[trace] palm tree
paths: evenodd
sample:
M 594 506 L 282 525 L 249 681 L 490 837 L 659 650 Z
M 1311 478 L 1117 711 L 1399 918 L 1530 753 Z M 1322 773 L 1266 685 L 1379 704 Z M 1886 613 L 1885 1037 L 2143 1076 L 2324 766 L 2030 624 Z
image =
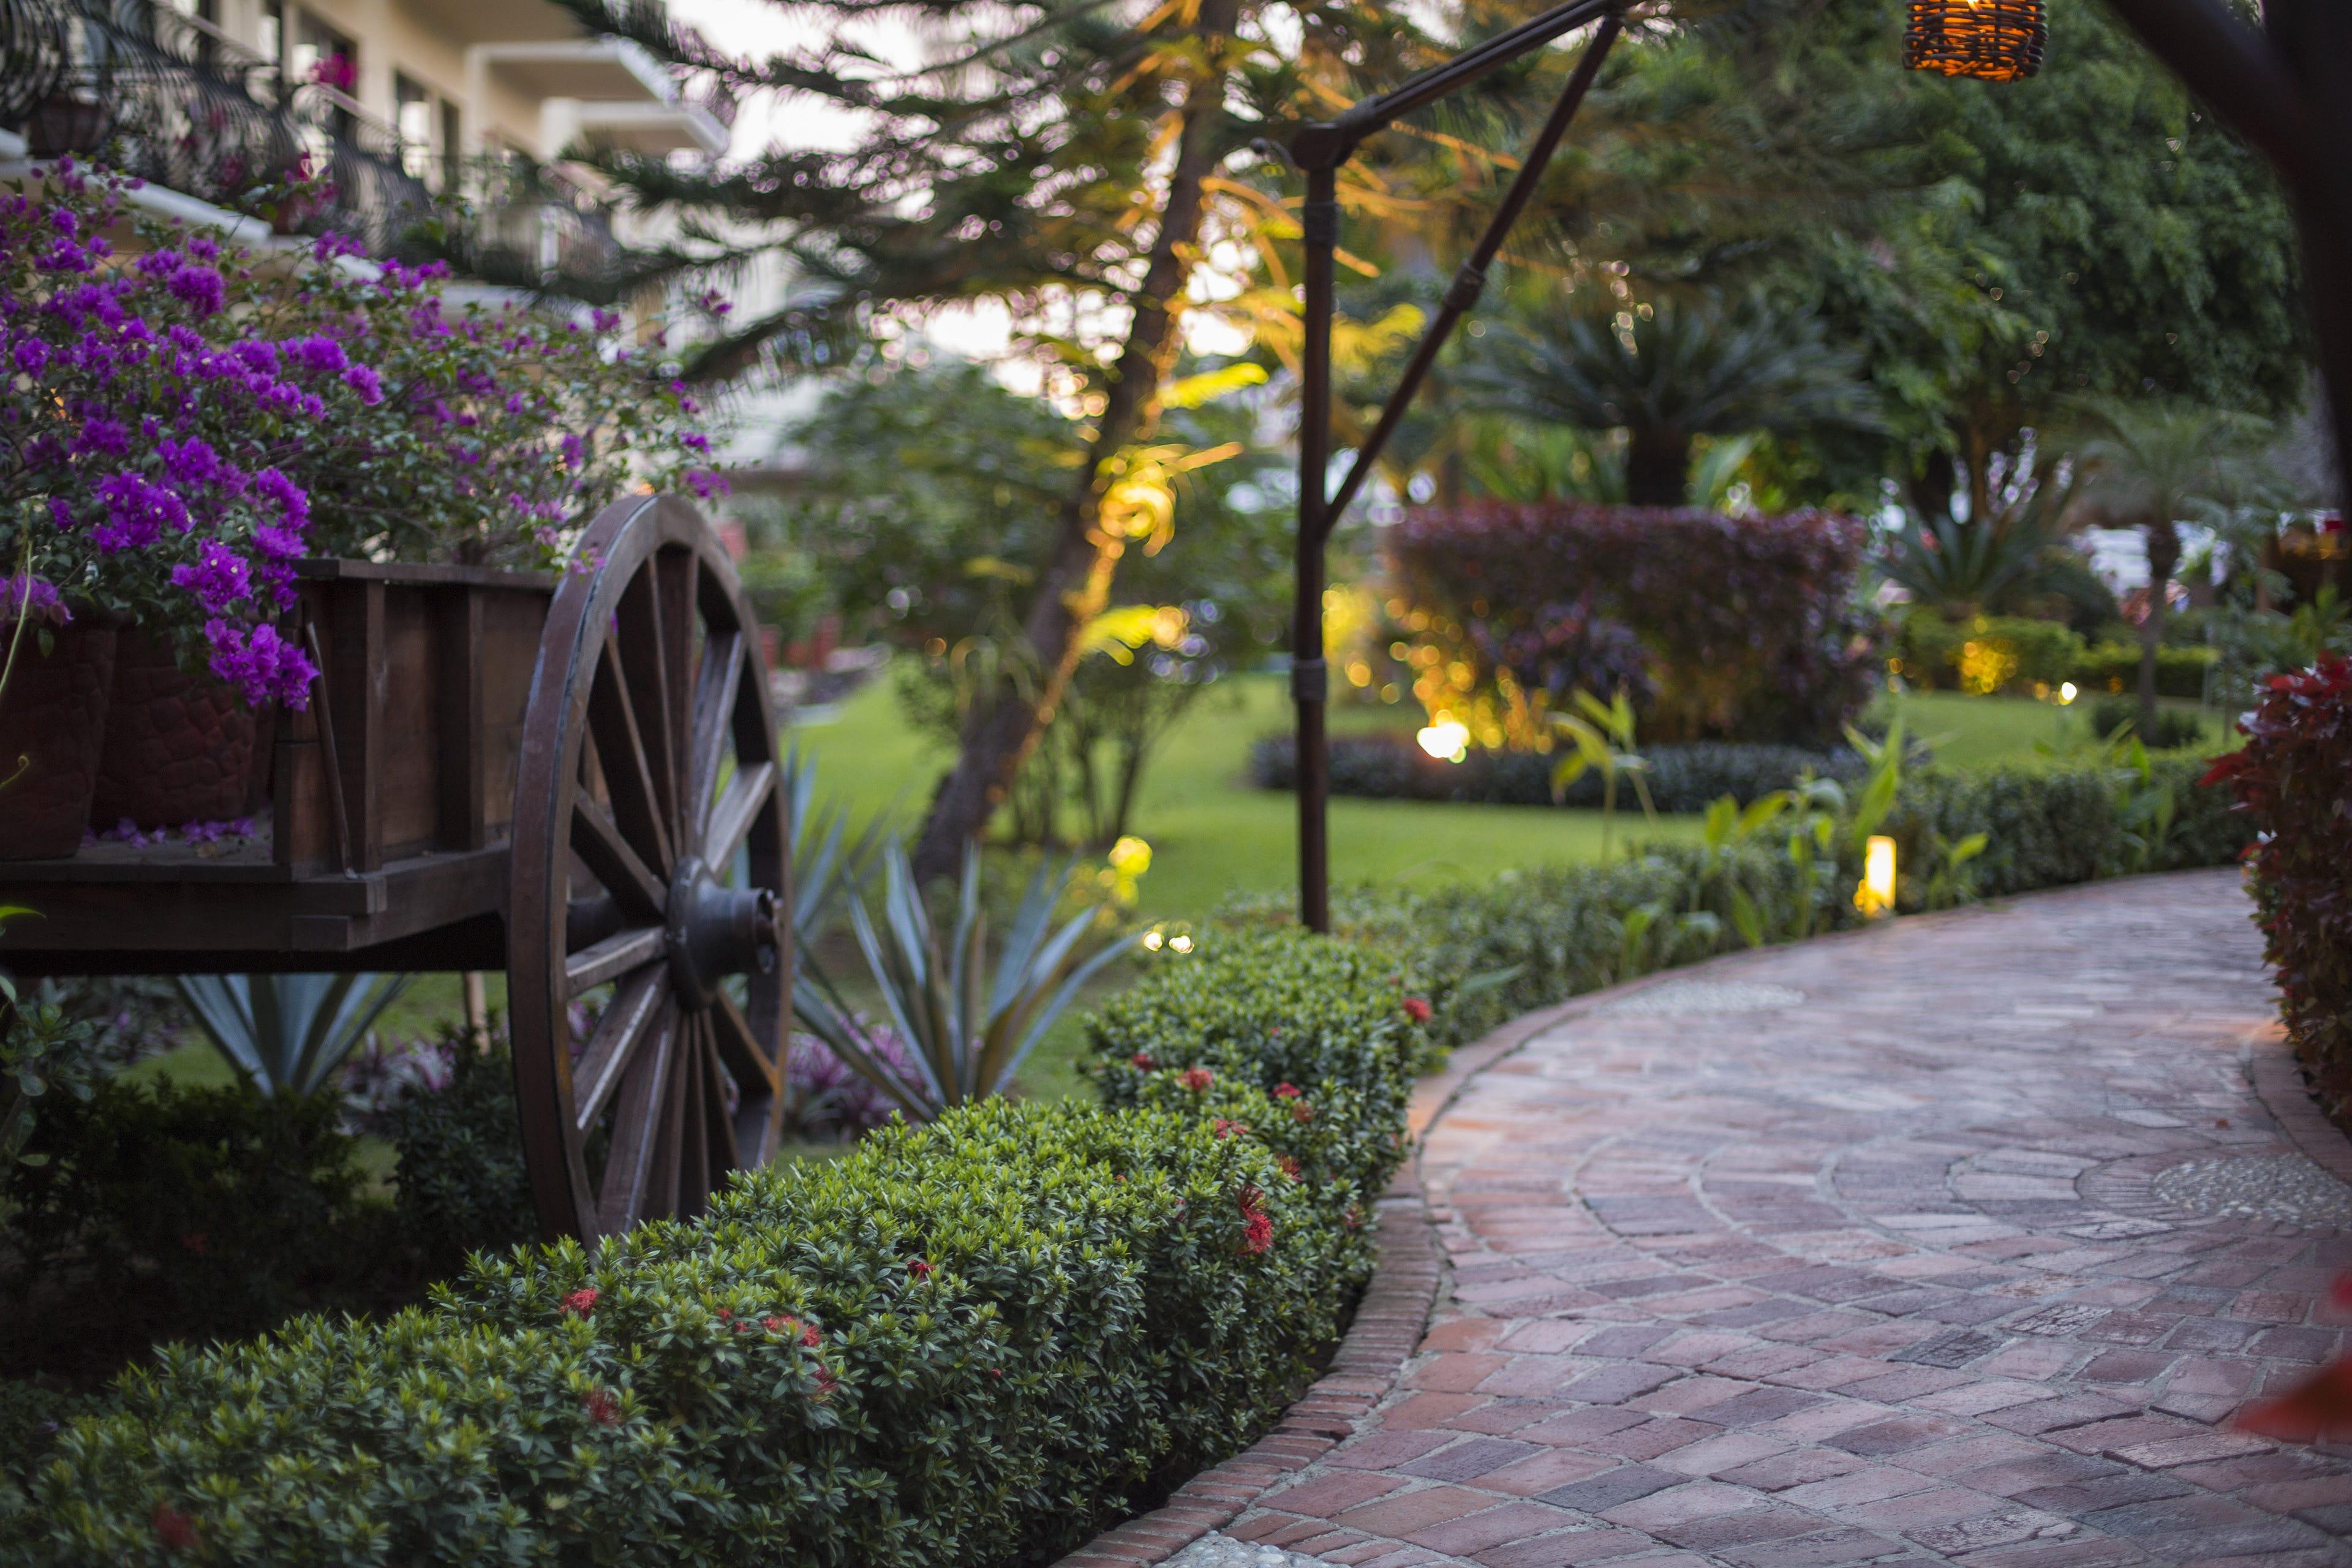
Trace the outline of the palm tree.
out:
M 2140 528 L 2144 532 L 2149 574 L 2147 611 L 2140 626 L 2142 649 L 2137 688 L 2139 733 L 2152 734 L 2157 716 L 2156 664 L 2168 612 L 2168 587 L 2182 555 L 2179 523 L 2219 518 L 2252 478 L 2246 462 L 2268 431 L 2263 423 L 2249 416 L 2173 402 L 2140 404 L 2108 403 L 2088 405 L 2084 412 L 2091 437 L 2079 450 L 2084 476 L 2080 503 L 2089 519 L 2107 526 Z
M 1461 371 L 1458 381 L 1474 407 L 1596 430 L 1626 431 L 1626 489 L 1633 505 L 1681 505 L 1686 501 L 1695 437 L 1762 431 L 1782 434 L 1826 426 L 1874 430 L 1880 423 L 1856 354 L 1831 345 L 1815 318 L 1776 313 L 1754 300 L 1735 306 L 1703 297 L 1687 303 L 1656 300 L 1646 319 L 1634 311 L 1560 310 L 1501 322 L 1486 335 L 1486 352 Z

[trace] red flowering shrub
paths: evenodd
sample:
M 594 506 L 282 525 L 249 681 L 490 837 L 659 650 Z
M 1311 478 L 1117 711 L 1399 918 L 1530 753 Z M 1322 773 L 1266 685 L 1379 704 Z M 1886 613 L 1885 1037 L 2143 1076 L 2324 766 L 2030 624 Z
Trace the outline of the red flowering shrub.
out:
M 1404 999 L 1402 1005 L 1406 1016 L 1414 1023 L 1426 1023 L 1433 1015 L 1432 1005 L 1426 999 L 1419 996 L 1409 996 Z
M 2313 668 L 2272 678 L 2242 727 L 2249 739 L 2243 748 L 2215 762 L 2205 779 L 2230 784 L 2258 836 L 2247 857 L 2268 957 L 2278 984 L 2288 1037 L 2331 1117 L 2352 1129 L 2352 818 L 2343 807 L 2352 785 L 2352 660 L 2332 657 Z
M 600 1294 L 594 1288 L 584 1288 L 568 1294 L 561 1304 L 563 1315 L 587 1317 L 593 1311 Z
M 1196 1092 L 1206 1090 L 1214 1081 L 1214 1072 L 1205 1068 L 1195 1067 L 1184 1069 L 1180 1076 L 1180 1080 L 1185 1089 Z
M 1422 667 L 1416 690 L 1425 703 L 1474 710 L 1482 699 L 1499 723 L 1516 709 L 1562 708 L 1568 691 L 1580 686 L 1604 697 L 1622 685 L 1642 710 L 1645 740 L 1721 739 L 1830 745 L 1868 696 L 1875 663 L 1869 623 L 1855 597 L 1868 532 L 1857 519 L 1811 511 L 1735 520 L 1707 510 L 1556 503 L 1417 509 L 1389 533 L 1389 554 L 1419 631 L 1442 655 Z M 1622 629 L 1643 657 L 1639 679 L 1625 675 L 1622 652 L 1597 658 L 1589 625 L 1599 619 Z M 1471 672 L 1466 691 L 1456 686 L 1454 666 Z

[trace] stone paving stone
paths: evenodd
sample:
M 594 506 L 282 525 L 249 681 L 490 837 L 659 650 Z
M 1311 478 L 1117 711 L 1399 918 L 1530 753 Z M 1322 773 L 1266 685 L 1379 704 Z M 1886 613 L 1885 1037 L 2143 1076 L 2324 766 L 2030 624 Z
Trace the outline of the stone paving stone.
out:
M 2275 1016 L 2247 901 L 2231 870 L 2123 880 L 1720 960 L 1672 984 L 1784 987 L 1805 1002 L 1752 1013 L 1572 1012 L 1470 1080 L 1424 1137 L 1419 1173 L 1451 1279 L 1404 1379 L 1344 1440 L 1224 1531 L 1360 1568 L 1570 1568 L 1622 1562 L 1630 1568 L 1835 1568 L 1959 1562 L 1970 1568 L 2118 1568 L 2200 1562 L 2352 1567 L 2352 1454 L 2282 1448 L 2225 1429 L 2247 1397 L 2289 1385 L 2339 1346 L 2346 1329 L 2322 1304 L 2329 1279 L 2352 1264 L 2352 1234 L 2184 1206 L 2212 1173 L 2294 1170 L 2290 1142 L 2244 1081 L 2241 1054 Z

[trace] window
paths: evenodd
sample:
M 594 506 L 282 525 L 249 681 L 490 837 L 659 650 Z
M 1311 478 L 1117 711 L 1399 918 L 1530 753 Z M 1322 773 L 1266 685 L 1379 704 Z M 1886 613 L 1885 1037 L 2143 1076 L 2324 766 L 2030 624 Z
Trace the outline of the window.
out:
M 257 51 L 282 73 L 285 66 L 286 29 L 283 0 L 263 0 L 257 37 Z
M 356 44 L 308 11 L 299 12 L 289 63 L 291 79 L 297 89 L 311 84 L 328 89 L 332 96 L 325 96 L 327 127 L 338 137 L 349 142 L 357 131 L 352 104 L 358 89 L 358 63 Z
M 454 194 L 462 188 L 464 155 L 460 111 L 457 105 L 445 100 L 440 103 L 440 147 L 443 164 L 443 191 Z
M 394 74 L 394 123 L 398 135 L 401 166 L 412 176 L 424 180 L 432 171 L 435 120 L 433 100 L 426 89 L 404 73 Z

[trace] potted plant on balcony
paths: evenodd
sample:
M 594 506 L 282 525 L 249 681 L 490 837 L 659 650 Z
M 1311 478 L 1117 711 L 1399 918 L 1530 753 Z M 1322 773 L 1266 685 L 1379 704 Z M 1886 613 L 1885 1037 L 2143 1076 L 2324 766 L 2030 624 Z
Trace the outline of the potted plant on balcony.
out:
M 0 557 L 19 563 L 8 620 L 33 627 L 27 659 L 0 702 L 0 756 L 27 756 L 44 800 L 66 801 L 86 775 L 79 817 L 63 803 L 37 820 L 17 809 L 0 819 L 0 859 L 71 854 L 97 802 L 147 829 L 231 815 L 246 796 L 257 712 L 307 706 L 317 671 L 290 623 L 296 561 L 305 556 L 549 566 L 563 559 L 572 522 L 631 482 L 683 483 L 709 494 L 708 439 L 683 426 L 696 409 L 678 387 L 651 379 L 612 339 L 618 317 L 564 322 L 522 310 L 447 310 L 431 271 L 358 262 L 340 236 L 267 259 L 224 250 L 203 235 L 148 226 L 134 255 L 116 255 L 100 233 L 120 224 L 123 182 L 58 163 L 38 184 L 0 195 Z M 93 767 L 79 737 L 92 728 L 112 737 Z M 78 724 L 59 729 L 57 704 L 75 704 Z

